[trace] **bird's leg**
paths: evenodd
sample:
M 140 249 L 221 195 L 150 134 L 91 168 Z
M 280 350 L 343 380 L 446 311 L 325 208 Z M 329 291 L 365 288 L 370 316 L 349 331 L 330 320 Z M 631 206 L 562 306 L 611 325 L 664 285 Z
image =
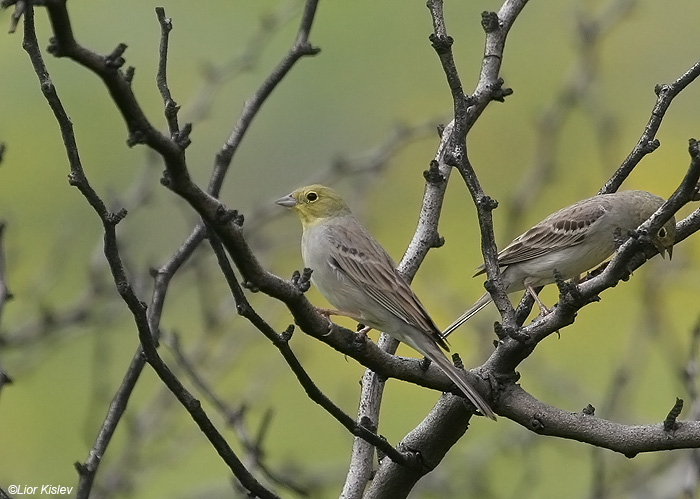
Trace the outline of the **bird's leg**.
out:
M 367 326 L 363 324 L 358 324 L 358 329 L 356 333 L 357 334 L 363 336 L 363 339 L 367 339 L 367 335 L 370 330 L 372 329 L 371 326 Z
M 324 308 L 316 307 L 317 312 L 321 315 L 327 318 L 329 323 L 329 327 L 333 327 L 333 323 L 330 318 L 331 315 L 342 316 L 351 318 L 355 320 L 355 316 L 343 311 L 335 309 Z M 362 324 L 358 324 L 357 334 L 363 335 L 366 339 L 368 332 L 372 329 L 370 326 L 366 326 Z
M 537 294 L 532 287 L 528 285 L 526 289 L 527 289 L 527 292 L 531 295 L 538 305 L 540 310 L 540 314 L 544 316 L 549 315 L 547 314 L 551 313 L 551 309 L 546 306 L 540 299 Z
M 328 322 L 328 331 L 327 335 L 331 334 L 334 324 L 330 318 L 331 315 L 345 315 L 338 310 L 325 308 L 315 307 L 318 313 L 326 318 Z
M 366 334 L 372 329 L 371 326 L 367 326 L 363 324 L 358 323 L 358 328 L 357 333 L 360 334 Z
M 539 298 L 537 294 L 531 286 L 527 286 L 527 291 L 534 299 L 537 303 L 540 308 L 540 315 L 544 317 L 551 313 L 553 311 L 544 304 Z M 559 338 L 560 337 L 560 333 L 558 329 L 555 332 Z
M 346 313 L 336 309 L 324 308 L 316 307 L 317 312 L 321 315 L 325 317 L 330 320 L 330 315 L 343 316 L 351 317 Z

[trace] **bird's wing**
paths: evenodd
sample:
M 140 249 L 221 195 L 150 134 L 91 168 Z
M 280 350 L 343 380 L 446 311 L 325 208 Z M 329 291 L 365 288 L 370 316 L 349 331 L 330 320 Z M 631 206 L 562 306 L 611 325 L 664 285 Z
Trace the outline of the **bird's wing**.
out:
M 577 245 L 585 240 L 593 225 L 604 216 L 608 208 L 608 201 L 602 196 L 595 196 L 565 208 L 551 215 L 515 239 L 498 254 L 499 265 L 505 266 L 529 260 L 563 249 Z M 476 275 L 484 273 L 484 264 L 477 268 Z
M 440 332 L 408 284 L 396 269 L 392 259 L 368 231 L 357 222 L 351 224 L 335 225 L 328 235 L 331 243 L 329 258 L 329 263 L 356 285 L 362 289 L 374 300 L 406 323 L 424 332 L 443 348 L 447 349 L 447 344 L 440 336 Z

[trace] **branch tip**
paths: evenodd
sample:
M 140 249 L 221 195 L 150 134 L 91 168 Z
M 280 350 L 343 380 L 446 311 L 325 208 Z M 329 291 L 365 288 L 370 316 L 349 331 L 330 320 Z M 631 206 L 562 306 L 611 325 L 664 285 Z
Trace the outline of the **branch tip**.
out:
M 125 64 L 125 60 L 122 56 L 125 52 L 128 46 L 124 43 L 120 43 L 112 52 L 104 58 L 104 60 L 106 67 L 115 69 L 120 67 Z
M 301 55 L 308 56 L 312 56 L 316 55 L 321 52 L 321 48 L 313 46 L 310 42 L 306 42 L 299 47 L 299 51 Z
M 49 42 L 47 46 L 47 52 L 55 57 L 59 58 L 64 56 L 65 54 L 61 49 L 56 37 L 53 36 L 49 38 Z
M 238 212 L 238 210 L 229 210 L 222 206 L 217 208 L 215 220 L 218 225 L 224 226 L 230 223 L 232 223 L 240 228 L 243 225 L 244 221 L 244 215 Z
M 643 147 L 643 153 L 648 154 L 653 152 L 661 146 L 660 142 L 658 139 L 654 139 L 645 143 Z
M 76 187 L 80 187 L 85 181 L 85 179 L 83 175 L 78 173 L 77 171 L 72 171 L 67 175 L 69 185 Z
M 499 18 L 496 12 L 483 11 L 481 14 L 482 19 L 481 22 L 482 27 L 487 34 L 496 31 L 501 27 Z
M 157 17 L 162 28 L 166 33 L 172 30 L 173 26 L 172 22 L 172 18 L 166 17 L 164 7 L 158 6 L 155 10 Z
M 455 352 L 451 354 L 453 364 L 459 369 L 464 369 L 464 364 L 459 354 L 460 353 Z
M 173 184 L 171 175 L 169 171 L 164 169 L 162 177 L 160 179 L 160 184 L 167 188 L 171 189 Z
M 297 269 L 293 274 L 291 280 L 292 285 L 294 285 L 299 292 L 304 293 L 310 289 L 311 283 L 310 278 L 311 280 L 312 270 L 308 268 L 304 268 L 302 272 L 299 272 Z
M 85 466 L 81 463 L 77 461 L 75 462 L 74 463 L 74 467 L 80 476 L 84 476 L 90 473 L 89 472 L 89 471 L 86 466 Z
M 294 329 L 295 331 L 295 327 L 292 323 L 281 333 L 280 338 L 281 340 L 286 343 L 290 341 L 293 335 Z
M 654 86 L 654 93 L 659 97 L 664 93 L 668 92 L 669 88 L 670 89 L 669 85 L 665 84 L 658 84 Z
M 588 416 L 594 416 L 595 414 L 595 407 L 590 404 L 587 404 L 582 410 L 582 414 Z
M 13 4 L 15 5 L 15 9 L 11 16 L 10 26 L 7 33 L 11 34 L 15 33 L 17 27 L 20 19 L 26 8 L 26 4 L 25 0 L 3 0 L 0 4 L 0 9 L 6 8 Z
M 110 224 L 108 225 L 116 226 L 119 222 L 125 218 L 128 212 L 124 207 L 115 213 L 108 213 L 105 218 L 105 223 Z
M 669 432 L 673 431 L 677 429 L 679 425 L 677 419 L 681 412 L 684 404 L 683 400 L 679 398 L 676 398 L 676 402 L 668 414 L 663 424 L 664 431 Z
M 448 35 L 446 36 L 440 36 L 432 32 L 429 36 L 429 40 L 431 43 L 431 45 L 438 55 L 442 55 L 450 52 L 452 46 L 454 41 L 452 37 Z
M 438 185 L 445 181 L 445 177 L 441 173 L 439 167 L 439 162 L 435 160 L 432 160 L 429 165 L 429 169 L 424 171 L 423 172 L 423 177 L 429 184 Z
M 135 72 L 135 68 L 132 66 L 128 66 L 123 74 L 123 78 L 130 86 L 132 82 Z
M 491 99 L 495 101 L 501 102 L 505 102 L 505 97 L 509 96 L 513 94 L 513 90 L 507 87 L 503 87 L 504 83 L 503 78 L 499 77 L 496 81 L 488 86 Z
M 129 148 L 142 144 L 146 143 L 146 134 L 139 130 L 133 130 L 127 138 L 126 143 Z
M 193 127 L 192 123 L 186 123 L 182 129 L 173 136 L 173 140 L 177 143 L 181 150 L 185 150 L 191 143 L 190 135 Z M 177 115 L 177 111 L 180 109 L 178 105 L 173 115 Z
M 487 195 L 482 195 L 478 200 L 478 204 L 480 208 L 485 210 L 492 211 L 498 207 L 498 201 L 494 199 Z

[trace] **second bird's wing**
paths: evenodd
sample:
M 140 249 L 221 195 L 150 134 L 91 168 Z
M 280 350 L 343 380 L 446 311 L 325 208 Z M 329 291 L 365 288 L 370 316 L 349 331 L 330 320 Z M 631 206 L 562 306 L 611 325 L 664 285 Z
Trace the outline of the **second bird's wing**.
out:
M 577 245 L 584 241 L 592 226 L 602 218 L 607 212 L 607 200 L 601 196 L 595 196 L 565 208 L 551 215 L 515 239 L 498 254 L 499 266 L 505 266 L 529 260 L 563 249 Z M 476 276 L 485 272 L 483 264 L 477 268 Z

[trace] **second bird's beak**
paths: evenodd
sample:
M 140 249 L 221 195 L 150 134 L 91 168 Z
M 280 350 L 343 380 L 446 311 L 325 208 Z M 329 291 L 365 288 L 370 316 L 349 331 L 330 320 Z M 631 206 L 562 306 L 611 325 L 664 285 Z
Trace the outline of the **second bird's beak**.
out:
M 295 206 L 297 203 L 296 199 L 293 198 L 291 194 L 288 195 L 283 197 L 276 200 L 275 203 L 282 206 L 287 208 L 291 208 Z
M 669 257 L 669 260 L 672 260 L 673 246 L 668 246 L 670 247 L 666 248 L 666 251 Z M 662 253 L 661 252 L 663 258 L 664 255 L 662 251 Z
M 666 255 L 667 253 L 670 261 L 672 258 L 673 246 L 665 247 L 659 244 L 655 244 L 655 245 L 661 256 L 661 257 L 665 259 Z

